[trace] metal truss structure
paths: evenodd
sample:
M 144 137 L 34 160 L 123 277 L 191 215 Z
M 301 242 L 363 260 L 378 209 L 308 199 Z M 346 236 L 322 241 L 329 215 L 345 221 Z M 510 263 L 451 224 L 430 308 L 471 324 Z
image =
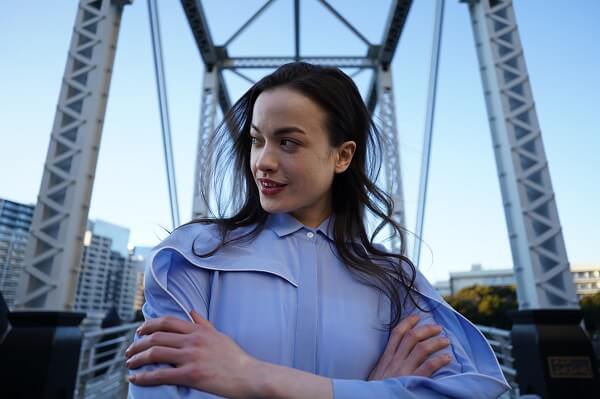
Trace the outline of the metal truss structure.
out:
M 83 246 L 83 241 L 87 220 L 113 63 L 123 7 L 128 1 L 92 0 L 80 0 L 49 145 L 40 189 L 31 227 L 31 234 L 26 251 L 25 266 L 21 277 L 15 307 L 21 309 L 33 308 L 51 310 L 73 310 Z
M 205 70 L 201 100 L 200 124 L 196 156 L 196 167 L 195 169 L 193 207 L 192 212 L 193 218 L 208 216 L 208 210 L 207 201 L 210 199 L 202 197 L 201 176 L 204 171 L 204 167 L 211 164 L 211 159 L 212 149 L 205 143 L 210 143 L 216 125 L 217 105 L 219 97 L 219 75 L 215 67 L 211 70 Z M 204 187 L 204 192 L 208 196 L 208 187 Z
M 385 188 L 391 195 L 395 202 L 394 219 L 404 226 L 404 206 L 400 168 L 400 156 L 398 144 L 398 133 L 396 125 L 392 75 L 389 67 L 401 35 L 412 1 L 408 0 L 393 0 L 381 43 L 375 44 L 371 43 L 326 0 L 318 0 L 339 22 L 347 28 L 361 41 L 367 45 L 367 54 L 355 56 L 316 57 L 300 54 L 300 33 L 301 27 L 299 22 L 300 0 L 294 0 L 294 54 L 285 56 L 247 57 L 229 57 L 227 47 L 276 1 L 268 0 L 222 45 L 216 46 L 211 35 L 209 25 L 200 0 L 182 0 L 183 7 L 205 67 L 205 73 L 201 104 L 201 115 L 194 186 L 193 218 L 208 216 L 208 203 L 211 199 L 201 197 L 199 184 L 201 174 L 209 167 L 212 149 L 203 144 L 210 142 L 215 126 L 217 101 L 224 114 L 232 106 L 223 74 L 226 69 L 253 83 L 251 79 L 244 75 L 240 70 L 253 69 L 276 68 L 286 63 L 300 61 L 343 68 L 357 68 L 359 72 L 366 69 L 374 71 L 366 101 L 372 114 L 378 105 L 382 132 L 386 140 L 384 165 L 386 175 Z M 398 249 L 399 242 L 396 238 L 393 242 L 393 248 Z
M 87 218 L 121 16 L 126 0 L 80 0 L 38 198 L 33 218 L 24 271 L 19 285 L 16 307 L 22 309 L 69 310 L 73 308 Z M 520 309 L 578 307 L 568 262 L 546 158 L 511 0 L 467 0 L 469 6 L 481 72 L 516 276 Z M 367 46 L 367 55 L 336 57 L 311 57 L 300 53 L 299 0 L 294 0 L 295 50 L 293 55 L 265 57 L 229 57 L 227 47 L 276 0 L 269 0 L 220 47 L 214 44 L 200 0 L 181 0 L 183 7 L 205 67 L 194 189 L 193 217 L 208 216 L 208 199 L 200 196 L 199 177 L 210 164 L 211 149 L 203 144 L 209 142 L 215 126 L 218 105 L 224 114 L 232 106 L 223 73 L 228 70 L 251 82 L 240 70 L 274 68 L 288 62 L 300 60 L 318 64 L 372 71 L 373 76 L 365 99 L 371 114 L 379 110 L 382 132 L 386 141 L 384 165 L 386 175 L 385 188 L 395 201 L 394 217 L 401 225 L 405 224 L 401 171 L 392 77 L 390 66 L 411 6 L 412 0 L 393 0 L 380 44 L 372 44 L 333 7 L 325 0 L 318 1 Z
M 384 69 L 382 65 L 378 71 L 376 80 L 378 84 L 377 89 L 380 128 L 384 138 L 385 152 L 384 156 L 385 178 L 386 176 L 385 185 L 386 191 L 392 198 L 394 207 L 392 216 L 394 220 L 403 225 L 405 220 L 404 209 L 404 201 L 400 163 L 400 150 L 398 142 L 398 132 L 396 124 L 396 106 L 394 100 L 392 73 L 390 68 Z M 400 242 L 399 237 L 392 237 L 392 250 L 396 252 L 400 251 Z
M 520 309 L 559 308 L 578 308 L 578 300 L 570 270 L 539 124 L 511 0 L 469 0 L 469 7 L 482 79 L 494 150 L 513 260 Z

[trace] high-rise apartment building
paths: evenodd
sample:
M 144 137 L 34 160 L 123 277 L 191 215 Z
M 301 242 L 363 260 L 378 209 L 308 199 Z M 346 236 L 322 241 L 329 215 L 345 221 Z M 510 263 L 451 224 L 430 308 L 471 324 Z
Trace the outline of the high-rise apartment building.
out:
M 84 312 L 105 312 L 114 307 L 122 320 L 132 320 L 134 316 L 134 303 L 137 283 L 136 262 L 128 250 L 129 229 L 99 220 L 95 221 L 89 221 L 84 240 L 84 247 L 77 291 L 75 309 Z
M 14 306 L 17 286 L 24 263 L 25 250 L 29 236 L 29 232 L 34 209 L 34 205 L 28 205 L 0 198 L 0 291 L 8 307 L 11 308 Z
M 111 250 L 112 240 L 106 237 L 95 235 L 89 230 L 87 230 L 84 239 L 84 250 L 82 255 L 81 266 L 76 294 L 75 306 L 75 310 L 85 312 L 104 312 L 109 309 L 106 302 L 109 276 L 109 272 L 111 268 Z
M 84 248 L 75 303 L 75 310 L 87 312 L 106 312 L 114 306 L 122 320 L 132 320 L 134 316 L 134 304 L 138 285 L 141 260 L 128 251 L 129 229 L 100 220 L 90 221 L 84 239 Z M 29 237 L 29 233 L 35 205 L 28 205 L 0 198 L 0 291 L 9 308 L 14 308 L 17 287 L 25 260 L 25 251 Z

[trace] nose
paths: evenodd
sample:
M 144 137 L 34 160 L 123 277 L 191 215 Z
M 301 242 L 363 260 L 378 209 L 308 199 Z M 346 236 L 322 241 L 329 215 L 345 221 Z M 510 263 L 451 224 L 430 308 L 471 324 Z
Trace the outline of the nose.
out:
M 271 174 L 276 172 L 278 167 L 278 162 L 277 157 L 274 151 L 269 144 L 265 144 L 259 151 L 256 158 L 256 169 L 264 174 Z

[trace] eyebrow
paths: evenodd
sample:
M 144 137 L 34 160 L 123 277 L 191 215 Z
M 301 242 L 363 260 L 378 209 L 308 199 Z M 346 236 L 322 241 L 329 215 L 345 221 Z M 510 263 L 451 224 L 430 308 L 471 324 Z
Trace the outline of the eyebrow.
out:
M 275 130 L 273 134 L 274 136 L 279 135 L 287 133 L 292 133 L 296 132 L 299 133 L 306 134 L 306 132 L 298 127 L 292 126 L 285 126 L 287 127 L 282 127 Z M 262 132 L 253 124 L 251 124 L 251 127 L 257 131 L 258 133 L 262 134 Z

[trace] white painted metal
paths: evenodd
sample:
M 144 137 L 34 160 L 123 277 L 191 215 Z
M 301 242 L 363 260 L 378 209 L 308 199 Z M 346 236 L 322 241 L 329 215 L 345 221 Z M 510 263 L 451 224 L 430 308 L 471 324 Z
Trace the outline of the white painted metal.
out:
M 133 341 L 135 331 L 140 325 L 139 321 L 118 326 L 102 329 L 98 324 L 96 328 L 87 328 L 84 332 L 81 349 L 75 389 L 73 397 L 79 399 L 125 398 L 127 394 L 128 384 L 125 377 L 127 370 L 125 366 L 125 352 L 127 348 Z
M 519 398 L 519 388 L 516 379 L 517 371 L 514 365 L 514 359 L 512 355 L 512 350 L 511 331 L 487 326 L 477 325 L 477 327 L 485 337 L 494 352 L 504 376 L 511 387 L 511 389 L 500 397 L 502 399 L 508 399 Z
M 208 207 L 210 199 L 208 184 L 208 179 L 204 179 L 205 184 L 207 185 L 203 191 L 201 185 L 202 176 L 210 166 L 212 150 L 210 144 L 214 133 L 218 101 L 219 97 L 219 86 L 218 71 L 215 66 L 212 70 L 205 70 L 201 103 L 200 127 L 198 136 L 196 164 L 194 182 L 194 190 L 192 218 L 207 217 L 209 208 Z
M 434 25 L 434 29 L 430 67 L 429 85 L 427 105 L 425 127 L 421 159 L 421 167 L 419 189 L 419 194 L 417 204 L 417 213 L 414 246 L 413 257 L 413 262 L 418 269 L 420 265 L 421 244 L 423 237 L 425 211 L 430 163 L 436 100 L 440 52 L 441 48 L 444 6 L 445 0 L 437 0 L 435 12 Z
M 118 2 L 107 0 L 80 0 L 46 159 L 37 204 L 33 216 L 30 239 L 27 246 L 25 265 L 20 281 L 17 296 L 16 307 L 20 309 L 73 310 L 85 231 L 88 214 L 115 51 L 124 1 Z
M 162 44 L 158 6 L 156 0 L 148 0 L 148 8 L 154 64 L 161 124 L 161 130 L 163 142 L 163 149 L 167 178 L 171 216 L 172 226 L 173 229 L 177 228 L 180 223 L 178 199 L 176 181 L 170 122 L 165 72 L 163 57 Z
M 221 65 L 222 69 L 230 69 L 234 68 L 247 69 L 276 68 L 287 63 L 296 61 L 295 57 L 232 57 L 223 61 Z M 341 68 L 375 68 L 377 65 L 377 61 L 367 57 L 335 56 L 329 57 L 300 57 L 298 61 Z
M 520 309 L 557 308 L 578 308 L 578 302 L 567 256 L 542 138 L 513 8 L 511 0 L 471 0 L 469 6 L 487 108 L 514 266 Z
M 405 214 L 400 155 L 398 140 L 398 132 L 396 122 L 396 111 L 393 90 L 393 83 L 391 69 L 387 68 L 379 67 L 377 74 L 377 82 L 378 86 L 377 90 L 380 128 L 384 138 L 384 169 L 386 178 L 385 183 L 385 190 L 392 197 L 394 204 L 394 208 L 392 218 L 405 229 Z M 392 249 L 396 252 L 400 250 L 400 242 L 399 237 L 393 237 L 392 242 Z

